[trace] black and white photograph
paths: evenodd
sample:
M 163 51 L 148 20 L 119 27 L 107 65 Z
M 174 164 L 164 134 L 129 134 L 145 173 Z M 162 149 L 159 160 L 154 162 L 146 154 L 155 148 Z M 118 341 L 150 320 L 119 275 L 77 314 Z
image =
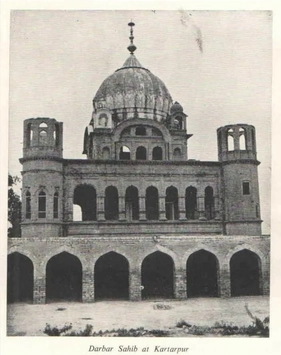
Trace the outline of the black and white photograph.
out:
M 6 236 L 6 283 L 5 288 L 6 320 L 6 337 L 97 337 L 192 338 L 241 339 L 270 338 L 271 252 L 272 92 L 273 14 L 271 10 L 231 10 L 153 9 L 143 10 L 14 9 L 10 12 L 9 41 L 8 164 L 8 204 Z M 148 350 L 120 345 L 110 350 L 111 344 L 91 341 L 85 352 L 172 352 L 187 354 L 187 342 L 176 345 L 160 345 Z

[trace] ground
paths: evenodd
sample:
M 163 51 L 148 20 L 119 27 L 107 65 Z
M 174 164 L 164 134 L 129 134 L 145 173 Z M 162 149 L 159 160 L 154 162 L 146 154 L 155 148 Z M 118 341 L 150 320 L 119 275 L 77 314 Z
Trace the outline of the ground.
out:
M 216 322 L 224 322 L 239 326 L 252 324 L 252 320 L 245 310 L 245 303 L 248 307 L 252 314 L 262 319 L 269 316 L 269 297 L 265 296 L 252 296 L 250 297 L 238 297 L 226 299 L 216 298 L 195 298 L 182 301 L 172 300 L 132 302 L 128 301 L 102 301 L 90 304 L 84 303 L 72 303 L 68 302 L 60 303 L 53 303 L 41 305 L 36 305 L 20 303 L 8 305 L 7 312 L 7 335 L 43 336 L 46 323 L 48 323 L 52 326 L 62 327 L 65 323 L 72 323 L 73 329 L 77 330 L 84 329 L 87 324 L 93 325 L 94 331 L 124 328 L 128 329 L 142 327 L 149 330 L 155 329 L 168 330 L 171 336 L 188 336 L 187 329 L 185 330 L 176 328 L 176 323 L 182 319 L 192 325 L 199 325 L 212 326 Z

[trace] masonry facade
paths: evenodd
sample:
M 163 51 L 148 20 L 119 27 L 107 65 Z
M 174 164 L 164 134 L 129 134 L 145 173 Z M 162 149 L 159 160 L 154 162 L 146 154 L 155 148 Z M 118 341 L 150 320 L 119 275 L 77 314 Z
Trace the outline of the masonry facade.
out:
M 173 101 L 164 83 L 140 64 L 134 54 L 135 48 L 131 33 L 130 55 L 126 62 L 103 82 L 93 100 L 93 113 L 84 133 L 83 152 L 87 159 L 64 159 L 62 155 L 63 145 L 63 124 L 51 118 L 32 118 L 24 121 L 24 144 L 22 162 L 22 238 L 10 238 L 9 243 L 8 270 L 8 302 L 25 300 L 36 303 L 64 300 L 91 302 L 104 299 L 119 299 L 138 300 L 155 298 L 224 297 L 244 295 L 261 295 L 269 293 L 269 237 L 261 235 L 261 220 L 260 213 L 255 128 L 247 124 L 228 125 L 217 129 L 218 161 L 200 161 L 188 159 L 187 141 L 192 136 L 187 129 L 187 116 L 179 103 Z

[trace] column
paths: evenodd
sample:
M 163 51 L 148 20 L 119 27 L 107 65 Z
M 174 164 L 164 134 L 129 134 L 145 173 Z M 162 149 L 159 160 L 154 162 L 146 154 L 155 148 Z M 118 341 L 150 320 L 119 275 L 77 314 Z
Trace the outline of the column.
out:
M 178 299 L 185 299 L 187 298 L 186 287 L 187 283 L 186 282 L 186 272 L 185 268 L 177 268 L 179 269 L 175 269 L 174 280 L 174 290 L 175 298 Z
M 179 196 L 178 198 L 179 214 L 179 220 L 187 220 L 186 215 L 185 197 L 186 196 Z
M 219 196 L 214 196 L 214 204 L 215 214 L 215 218 L 216 220 L 220 220 L 221 219 L 220 216 L 220 209 Z
M 197 198 L 197 207 L 199 215 L 199 220 L 206 220 L 205 211 L 205 201 L 204 197 L 200 196 L 198 197 Z
M 73 196 L 68 196 L 67 199 L 67 213 L 66 217 L 67 221 L 73 221 Z
M 225 298 L 231 297 L 231 291 L 230 272 L 230 268 L 228 264 L 225 264 L 221 265 L 219 280 L 218 280 L 220 287 L 220 297 Z
M 33 295 L 33 303 L 36 304 L 42 304 L 46 303 L 46 274 L 45 269 L 40 265 L 36 265 L 34 262 L 34 276 Z
M 82 280 L 82 301 L 85 303 L 90 303 L 94 302 L 95 299 L 94 294 L 94 273 L 91 269 L 87 268 L 88 269 L 83 269 Z
M 146 219 L 146 211 L 145 200 L 145 196 L 139 196 L 139 220 L 141 221 L 145 221 Z
M 269 263 L 267 263 L 263 265 L 263 269 L 264 268 L 260 282 L 261 292 L 262 295 L 269 295 L 270 293 L 270 267 Z
M 166 219 L 167 221 L 166 214 L 166 206 L 165 202 L 166 196 L 159 196 L 159 220 L 165 221 Z
M 125 197 L 123 196 L 119 196 L 119 220 L 124 221 L 126 220 L 126 214 L 125 201 Z
M 97 196 L 97 220 L 99 221 L 103 221 L 105 220 L 105 216 L 104 203 L 105 196 Z
M 137 269 L 132 269 L 130 272 L 130 282 L 129 297 L 131 301 L 140 301 L 141 299 L 141 270 Z

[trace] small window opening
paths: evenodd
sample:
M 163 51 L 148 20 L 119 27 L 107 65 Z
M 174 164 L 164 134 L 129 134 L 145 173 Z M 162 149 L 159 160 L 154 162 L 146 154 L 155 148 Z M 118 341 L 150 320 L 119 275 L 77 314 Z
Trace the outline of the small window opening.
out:
M 120 148 L 119 159 L 122 160 L 130 160 L 130 150 L 127 146 L 123 146 Z
M 53 204 L 53 218 L 56 219 L 58 218 L 58 211 L 59 193 L 57 192 L 54 193 Z
M 146 160 L 146 148 L 142 146 L 141 146 L 137 148 L 136 153 L 136 160 Z
M 137 126 L 135 132 L 136 135 L 141 136 L 145 136 L 146 134 L 146 130 L 144 126 Z
M 43 191 L 42 190 L 39 194 L 38 199 L 38 218 L 46 218 L 46 193 Z
M 26 203 L 26 211 L 25 218 L 27 219 L 31 219 L 31 195 L 29 191 L 27 191 L 25 195 Z
M 234 149 L 234 144 L 233 129 L 229 129 L 227 135 L 227 139 L 228 151 L 233 151 Z
M 250 195 L 250 182 L 246 181 L 243 181 L 242 185 L 243 189 L 243 195 Z
M 38 126 L 41 128 L 46 128 L 49 126 L 44 122 L 43 122 Z
M 240 150 L 246 150 L 246 142 L 245 129 L 243 128 L 239 128 L 239 146 Z

